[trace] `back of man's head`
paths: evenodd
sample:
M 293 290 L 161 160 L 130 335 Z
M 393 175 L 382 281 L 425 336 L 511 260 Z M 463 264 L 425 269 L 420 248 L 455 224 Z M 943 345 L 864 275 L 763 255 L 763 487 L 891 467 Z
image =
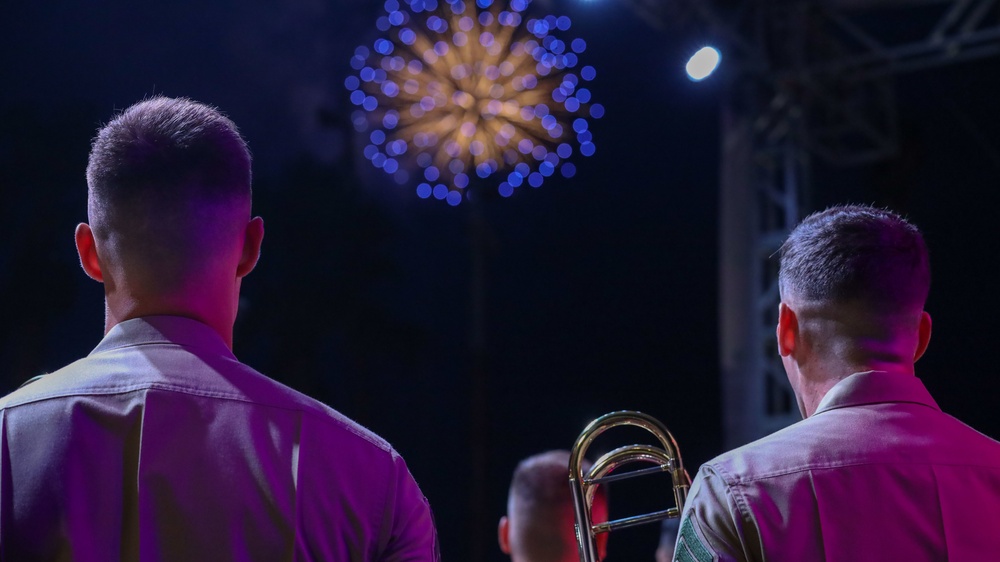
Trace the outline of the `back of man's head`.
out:
M 105 260 L 146 284 L 170 291 L 187 282 L 212 263 L 214 253 L 237 236 L 249 217 L 251 193 L 250 154 L 234 123 L 212 107 L 183 98 L 155 97 L 136 104 L 122 112 L 100 130 L 93 143 L 87 170 L 89 222 L 95 236 L 102 244 Z
M 930 282 L 929 260 L 925 243 L 917 228 L 893 212 L 866 206 L 847 205 L 834 207 L 811 215 L 795 228 L 780 249 L 779 287 L 782 297 L 805 302 L 840 304 L 856 303 L 883 312 L 922 309 L 928 294 Z
M 893 212 L 870 207 L 849 205 L 834 207 L 807 217 L 790 235 L 780 250 L 779 288 L 783 305 L 793 310 L 801 345 L 797 346 L 797 364 L 808 367 L 811 358 L 821 360 L 814 365 L 827 367 L 810 370 L 810 377 L 838 379 L 854 369 L 901 370 L 911 372 L 914 361 L 924 352 L 930 332 L 929 317 L 923 310 L 930 286 L 929 260 L 925 243 L 917 228 Z M 793 341 L 782 339 L 790 325 L 783 315 L 779 320 L 779 350 L 787 362 Z
M 514 472 L 508 498 L 508 514 L 501 522 L 501 548 L 510 554 L 514 562 L 571 562 L 579 560 L 578 547 L 576 543 L 574 523 L 575 519 L 572 493 L 569 482 L 569 450 L 552 450 L 529 457 L 520 462 Z M 596 521 L 607 520 L 607 501 L 605 489 L 599 486 L 594 499 L 593 516 Z M 607 534 L 598 535 L 598 549 L 603 558 Z

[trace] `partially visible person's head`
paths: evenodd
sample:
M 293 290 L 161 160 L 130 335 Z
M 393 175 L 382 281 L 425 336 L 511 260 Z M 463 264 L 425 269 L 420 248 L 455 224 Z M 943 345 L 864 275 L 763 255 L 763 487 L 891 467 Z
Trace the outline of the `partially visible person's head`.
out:
M 184 98 L 155 97 L 136 104 L 120 113 L 101 129 L 93 142 L 87 169 L 89 226 L 102 254 L 103 266 L 122 270 L 120 274 L 154 292 L 180 290 L 213 264 L 242 233 L 250 216 L 251 186 L 251 158 L 247 146 L 233 122 L 212 107 Z
M 570 452 L 562 450 L 553 450 L 529 457 L 519 463 L 513 475 L 508 498 L 507 515 L 500 520 L 499 537 L 501 549 L 511 556 L 513 562 L 577 562 L 579 558 L 574 526 L 575 520 L 572 491 L 569 482 L 569 466 Z M 599 487 L 594 498 L 592 515 L 595 522 L 607 520 L 607 498 L 603 487 Z M 599 556 L 603 559 L 606 552 L 607 533 L 597 536 Z

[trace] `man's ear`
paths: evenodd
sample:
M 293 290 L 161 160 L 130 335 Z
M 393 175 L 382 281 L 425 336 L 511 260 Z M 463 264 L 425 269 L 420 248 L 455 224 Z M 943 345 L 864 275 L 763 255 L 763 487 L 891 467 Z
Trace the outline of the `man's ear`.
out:
M 924 310 L 919 321 L 918 334 L 918 341 L 914 356 L 914 362 L 920 359 L 928 347 L 931 336 L 932 328 L 932 323 L 931 316 Z
M 499 546 L 502 552 L 510 556 L 511 551 L 509 540 L 509 520 L 507 516 L 501 516 L 498 526 L 498 540 Z
M 786 357 L 792 354 L 795 350 L 799 329 L 797 317 L 794 311 L 785 303 L 781 302 L 779 305 L 779 317 L 776 332 L 776 337 L 780 356 Z
M 82 268 L 89 277 L 99 282 L 103 282 L 103 275 L 99 259 L 97 254 L 96 243 L 93 233 L 89 225 L 85 223 L 79 223 L 75 232 L 75 241 Z
M 262 218 L 258 216 L 253 218 L 248 222 L 244 232 L 244 236 L 243 249 L 240 261 L 237 268 L 237 277 L 242 278 L 251 272 L 254 268 L 259 258 L 262 241 L 264 234 L 264 227 Z

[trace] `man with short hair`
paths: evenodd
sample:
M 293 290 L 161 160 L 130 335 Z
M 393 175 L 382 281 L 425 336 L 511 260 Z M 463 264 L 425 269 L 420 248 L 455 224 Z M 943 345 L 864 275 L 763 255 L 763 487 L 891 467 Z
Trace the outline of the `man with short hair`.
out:
M 865 560 L 954 561 L 995 559 L 1000 549 L 1000 444 L 943 413 L 914 373 L 914 364 L 928 347 L 932 320 L 923 307 L 931 284 L 927 250 L 918 229 L 892 212 L 864 206 L 838 206 L 810 216 L 794 229 L 780 250 L 780 302 L 776 334 L 779 352 L 804 420 L 706 463 L 695 478 L 683 514 L 674 561 L 743 560 L 765 561 Z
M 262 219 L 251 216 L 250 152 L 232 121 L 213 108 L 190 100 L 156 97 L 127 108 L 97 133 L 87 169 L 89 223 L 77 226 L 76 245 L 84 272 L 104 285 L 106 310 L 105 337 L 91 354 L 58 371 L 34 380 L 0 400 L 0 560 L 437 561 L 436 535 L 429 506 L 400 456 L 383 440 L 332 409 L 270 379 L 239 362 L 230 349 L 241 283 L 257 262 L 264 231 Z
M 572 493 L 569 482 L 569 468 L 570 452 L 563 450 L 553 450 L 528 457 L 520 462 L 514 472 L 508 498 L 507 515 L 501 517 L 498 530 L 500 549 L 511 557 L 512 562 L 579 562 L 579 553 L 575 533 L 575 519 Z M 606 492 L 603 487 L 597 487 L 591 515 L 595 522 L 607 521 L 608 511 Z M 597 535 L 598 554 L 602 560 L 606 555 L 607 533 Z

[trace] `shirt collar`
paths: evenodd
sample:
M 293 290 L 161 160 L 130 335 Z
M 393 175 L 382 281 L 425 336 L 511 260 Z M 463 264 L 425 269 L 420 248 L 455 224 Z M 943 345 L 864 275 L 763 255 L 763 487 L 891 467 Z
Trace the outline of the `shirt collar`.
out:
M 222 355 L 235 359 L 235 357 L 220 335 L 208 325 L 193 319 L 176 316 L 148 316 L 124 321 L 114 326 L 91 353 L 91 355 L 131 346 L 147 344 L 174 344 L 196 349 L 215 355 Z
M 828 391 L 819 404 L 814 415 L 825 411 L 843 407 L 892 402 L 907 402 L 924 405 L 940 411 L 940 409 L 920 379 L 915 376 L 873 371 L 852 374 L 839 382 Z

